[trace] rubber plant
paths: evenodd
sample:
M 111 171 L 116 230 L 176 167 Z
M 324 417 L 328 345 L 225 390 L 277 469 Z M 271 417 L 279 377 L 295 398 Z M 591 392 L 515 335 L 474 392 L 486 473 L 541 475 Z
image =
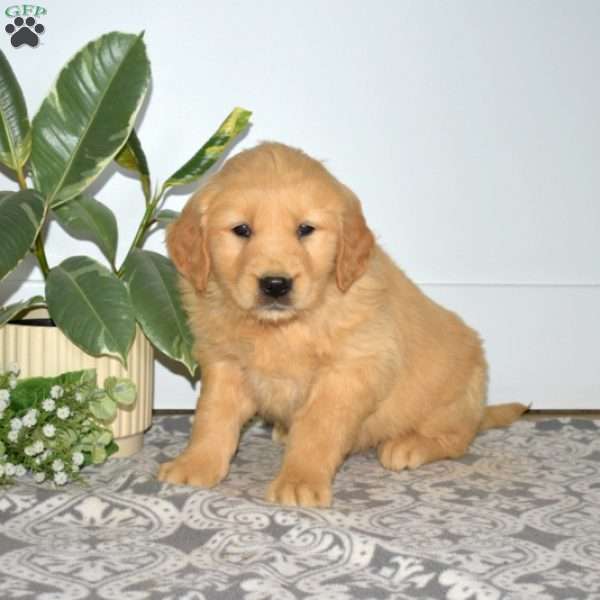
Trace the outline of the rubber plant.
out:
M 143 35 L 111 32 L 87 44 L 62 69 L 54 85 L 30 123 L 23 93 L 7 59 L 0 50 L 0 162 L 14 174 L 20 190 L 0 192 L 0 279 L 5 278 L 29 252 L 34 253 L 45 280 L 45 296 L 38 296 L 0 308 L 0 327 L 33 307 L 46 306 L 52 320 L 73 343 L 92 356 L 113 355 L 125 364 L 137 322 L 151 343 L 164 354 L 182 363 L 193 373 L 195 365 L 191 350 L 191 341 L 176 285 L 176 271 L 166 256 L 142 248 L 148 232 L 176 217 L 178 213 L 164 208 L 165 197 L 172 188 L 197 181 L 218 159 L 228 146 L 249 123 L 250 111 L 235 108 L 208 141 L 162 184 L 153 186 L 146 158 L 134 127 L 136 119 L 148 90 L 151 75 Z M 118 237 L 116 217 L 108 207 L 85 192 L 90 185 L 113 160 L 139 178 L 145 202 L 145 211 L 124 261 L 119 266 L 115 263 Z M 45 249 L 45 233 L 50 219 L 55 219 L 69 235 L 94 241 L 106 259 L 105 265 L 88 256 L 72 256 L 56 265 L 48 264 Z

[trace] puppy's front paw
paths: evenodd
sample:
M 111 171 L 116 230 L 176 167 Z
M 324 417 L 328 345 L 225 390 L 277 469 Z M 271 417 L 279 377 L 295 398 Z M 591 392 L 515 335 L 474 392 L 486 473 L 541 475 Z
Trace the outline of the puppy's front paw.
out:
M 209 454 L 183 452 L 177 458 L 172 461 L 164 463 L 160 466 L 157 478 L 162 481 L 174 484 L 178 484 L 189 485 L 199 487 L 213 487 L 223 479 L 227 473 L 227 465 L 223 466 L 223 461 Z
M 291 506 L 314 507 L 330 507 L 332 500 L 331 485 L 330 481 L 303 475 L 286 474 L 282 473 L 272 482 L 268 489 L 266 496 L 267 501 Z

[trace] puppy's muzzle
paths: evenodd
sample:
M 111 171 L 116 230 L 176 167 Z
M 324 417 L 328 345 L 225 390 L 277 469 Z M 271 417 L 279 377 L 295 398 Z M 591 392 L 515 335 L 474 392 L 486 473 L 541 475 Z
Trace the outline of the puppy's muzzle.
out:
M 267 276 L 259 279 L 259 287 L 264 296 L 275 299 L 281 299 L 288 295 L 292 288 L 293 284 L 293 279 L 281 276 Z

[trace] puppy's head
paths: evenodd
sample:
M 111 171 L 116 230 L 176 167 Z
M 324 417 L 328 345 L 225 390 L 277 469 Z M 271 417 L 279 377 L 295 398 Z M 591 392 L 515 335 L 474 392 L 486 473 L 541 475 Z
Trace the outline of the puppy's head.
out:
M 181 216 L 168 230 L 167 243 L 171 258 L 181 274 L 191 282 L 199 293 L 204 292 L 210 279 L 240 308 L 259 320 L 275 322 L 292 319 L 317 305 L 328 286 L 335 285 L 344 293 L 365 271 L 375 240 L 367 227 L 358 200 L 351 191 L 336 180 L 321 164 L 300 151 L 280 144 L 266 143 L 231 158 L 202 190 L 190 199 Z

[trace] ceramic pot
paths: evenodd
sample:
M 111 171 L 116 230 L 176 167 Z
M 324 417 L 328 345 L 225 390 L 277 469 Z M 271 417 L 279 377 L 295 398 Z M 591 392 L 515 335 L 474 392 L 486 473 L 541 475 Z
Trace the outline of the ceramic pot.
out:
M 128 357 L 127 369 L 115 358 L 106 356 L 92 357 L 73 344 L 48 318 L 48 313 L 43 308 L 29 312 L 24 320 L 0 326 L 0 366 L 16 363 L 20 368 L 20 377 L 41 376 L 55 376 L 64 372 L 95 368 L 97 372 L 97 381 L 101 386 L 107 376 L 128 377 L 135 383 L 137 391 L 136 401 L 132 407 L 124 409 L 119 408 L 116 418 L 110 425 L 115 439 L 119 446 L 119 452 L 113 456 L 122 457 L 129 456 L 139 451 L 143 446 L 143 433 L 151 424 L 153 402 L 154 372 L 153 348 L 138 326 Z

